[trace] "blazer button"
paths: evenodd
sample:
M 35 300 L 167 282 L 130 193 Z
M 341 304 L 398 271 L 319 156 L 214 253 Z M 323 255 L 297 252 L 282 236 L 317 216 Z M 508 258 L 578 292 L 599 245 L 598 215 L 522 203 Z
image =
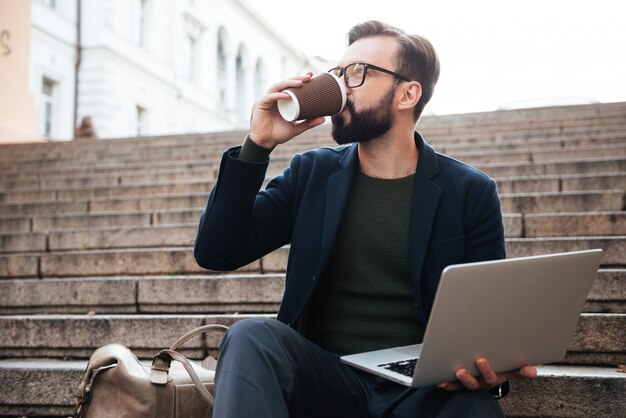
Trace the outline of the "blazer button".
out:
M 312 280 L 314 283 L 316 279 L 316 275 L 313 275 Z

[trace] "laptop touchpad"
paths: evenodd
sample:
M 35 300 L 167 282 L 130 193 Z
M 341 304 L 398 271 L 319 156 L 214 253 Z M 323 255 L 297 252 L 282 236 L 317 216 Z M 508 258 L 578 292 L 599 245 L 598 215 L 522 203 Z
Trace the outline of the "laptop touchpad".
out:
M 394 348 L 394 352 L 400 353 L 407 356 L 408 357 L 413 357 L 411 358 L 419 357 L 420 354 L 422 349 L 422 344 L 418 344 L 416 345 Z

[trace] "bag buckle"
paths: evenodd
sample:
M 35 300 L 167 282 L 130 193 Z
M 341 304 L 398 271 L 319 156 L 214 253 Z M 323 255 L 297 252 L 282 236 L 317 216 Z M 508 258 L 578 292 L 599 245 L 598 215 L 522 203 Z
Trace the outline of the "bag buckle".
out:
M 167 384 L 169 375 L 169 370 L 171 362 L 171 358 L 168 356 L 161 353 L 154 358 L 151 368 L 150 379 L 151 383 L 159 385 L 163 385 Z

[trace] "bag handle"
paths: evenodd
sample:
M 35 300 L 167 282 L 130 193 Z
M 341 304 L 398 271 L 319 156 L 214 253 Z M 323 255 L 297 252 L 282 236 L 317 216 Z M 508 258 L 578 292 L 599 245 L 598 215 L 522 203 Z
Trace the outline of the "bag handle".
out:
M 214 330 L 227 331 L 229 327 L 218 324 L 211 324 L 199 327 L 188 332 L 178 339 L 169 350 L 162 350 L 155 357 L 151 368 L 150 381 L 154 384 L 163 385 L 167 383 L 170 365 L 172 359 L 180 362 L 186 370 L 200 394 L 211 406 L 215 402 L 213 397 L 204 386 L 194 370 L 193 367 L 186 357 L 176 351 L 184 343 L 195 336 Z
M 200 334 L 206 333 L 206 332 L 214 330 L 219 330 L 225 332 L 229 329 L 227 326 L 219 324 L 211 324 L 207 325 L 204 325 L 189 331 L 178 339 L 170 348 L 170 350 L 175 351 L 186 342 L 190 339 Z

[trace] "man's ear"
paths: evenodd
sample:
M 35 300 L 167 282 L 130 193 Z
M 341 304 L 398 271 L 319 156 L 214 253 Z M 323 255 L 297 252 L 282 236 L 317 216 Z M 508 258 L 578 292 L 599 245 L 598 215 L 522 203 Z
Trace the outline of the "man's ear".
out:
M 420 83 L 416 81 L 411 81 L 402 86 L 401 95 L 399 105 L 399 110 L 403 110 L 415 107 L 419 101 L 422 95 L 422 88 Z

